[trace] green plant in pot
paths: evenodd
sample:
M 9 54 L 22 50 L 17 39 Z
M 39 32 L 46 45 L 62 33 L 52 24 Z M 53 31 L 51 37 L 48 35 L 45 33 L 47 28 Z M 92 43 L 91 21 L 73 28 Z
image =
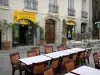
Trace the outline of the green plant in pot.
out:
M 8 20 L 4 20 L 4 19 L 0 21 L 0 29 L 3 35 L 2 36 L 3 40 L 2 38 L 2 48 L 3 50 L 7 50 L 10 49 L 10 43 L 11 43 L 8 39 L 8 31 L 9 25 L 7 21 Z M 6 37 L 6 39 L 3 38 Z
M 63 30 L 62 33 L 63 37 L 62 38 L 62 43 L 66 44 L 66 39 L 67 41 L 66 35 L 66 31 Z
M 66 32 L 67 27 L 66 24 L 66 20 L 63 20 L 63 28 L 62 35 L 63 35 L 62 39 L 62 43 L 66 44 L 66 40 L 67 40 L 66 36 L 67 30 Z
M 11 23 L 10 22 L 9 27 L 12 28 L 13 36 L 13 45 L 18 44 L 19 35 L 18 34 L 18 28 L 17 24 Z
M 41 26 L 40 29 L 40 45 L 44 45 L 45 43 L 44 32 L 43 28 Z

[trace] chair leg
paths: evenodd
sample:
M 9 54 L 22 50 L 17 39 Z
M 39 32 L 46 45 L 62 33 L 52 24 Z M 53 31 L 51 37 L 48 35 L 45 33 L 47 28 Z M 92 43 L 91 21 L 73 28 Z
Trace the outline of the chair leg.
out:
M 86 61 L 87 60 L 83 59 L 84 65 L 86 65 Z
M 16 74 L 15 73 L 15 69 L 12 70 L 12 75 Z
M 19 70 L 19 75 L 22 75 L 22 71 Z
M 89 65 L 89 58 L 87 58 L 88 63 Z

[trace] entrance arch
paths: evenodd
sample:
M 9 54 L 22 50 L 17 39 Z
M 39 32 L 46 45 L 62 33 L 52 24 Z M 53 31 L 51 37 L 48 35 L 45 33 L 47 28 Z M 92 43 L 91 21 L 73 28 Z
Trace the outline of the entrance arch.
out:
M 76 23 L 72 20 L 68 20 L 67 22 L 66 20 L 66 25 L 67 25 L 65 29 L 66 29 L 67 34 L 66 35 L 69 41 L 70 40 L 74 39 L 75 29 L 75 27 Z
M 31 20 L 27 19 L 18 19 L 20 20 L 16 21 L 16 23 L 15 23 L 18 29 L 18 31 L 13 34 L 13 42 L 17 40 L 20 46 L 21 44 L 22 46 L 25 45 L 33 45 L 34 43 L 34 32 L 35 34 L 34 29 L 35 27 L 33 22 Z M 15 39 L 16 38 L 18 39 Z
M 52 19 L 47 19 L 45 22 L 45 40 L 47 44 L 54 43 L 55 41 L 55 27 L 56 21 Z

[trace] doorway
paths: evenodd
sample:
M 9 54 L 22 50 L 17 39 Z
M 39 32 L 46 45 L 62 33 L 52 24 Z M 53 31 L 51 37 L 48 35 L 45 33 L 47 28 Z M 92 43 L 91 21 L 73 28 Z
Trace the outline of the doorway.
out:
M 55 21 L 51 19 L 47 19 L 49 20 L 46 20 L 45 29 L 45 40 L 47 44 L 54 43 L 55 41 Z
M 28 29 L 28 25 L 19 25 L 19 44 L 22 45 L 27 45 L 27 41 Z
M 75 35 L 73 35 L 75 32 L 75 26 L 73 25 L 67 25 L 67 36 L 68 40 L 70 40 L 74 39 L 73 36 Z
M 88 24 L 84 23 L 81 23 L 81 33 L 85 33 L 86 31 L 86 25 Z

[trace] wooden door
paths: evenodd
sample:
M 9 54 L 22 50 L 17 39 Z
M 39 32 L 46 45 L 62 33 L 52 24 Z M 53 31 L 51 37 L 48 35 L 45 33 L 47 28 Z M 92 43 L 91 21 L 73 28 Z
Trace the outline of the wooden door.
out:
M 47 44 L 54 43 L 55 41 L 55 21 L 51 19 L 47 19 L 49 20 L 46 20 L 45 31 L 45 40 Z

